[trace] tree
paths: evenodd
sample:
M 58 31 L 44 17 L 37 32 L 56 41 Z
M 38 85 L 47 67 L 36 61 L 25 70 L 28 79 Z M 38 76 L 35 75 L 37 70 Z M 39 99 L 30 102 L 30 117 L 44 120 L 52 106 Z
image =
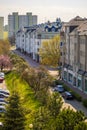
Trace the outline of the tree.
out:
M 23 76 L 23 74 L 26 70 L 27 68 L 28 70 L 29 66 L 25 61 L 24 59 L 15 54 L 11 53 L 10 52 L 10 56 L 11 62 L 15 70 L 22 76 Z
M 1 72 L 4 68 L 11 67 L 11 64 L 9 56 L 5 55 L 0 55 L 0 66 Z
M 60 112 L 55 121 L 55 125 L 57 130 L 74 130 L 74 127 L 78 124 L 80 124 L 78 123 L 85 120 L 85 118 L 84 114 L 80 111 L 74 112 L 72 109 L 71 111 L 68 107 L 68 109 L 64 109 Z
M 56 118 L 60 112 L 62 105 L 63 104 L 61 96 L 60 97 L 59 93 L 52 93 L 52 95 L 50 95 L 48 99 L 48 103 L 47 106 L 50 112 L 54 119 L 55 118 Z
M 75 126 L 74 129 L 75 130 L 87 130 L 87 123 L 85 122 L 81 122 Z
M 8 55 L 9 53 L 10 48 L 10 44 L 8 40 L 0 40 L 0 55 Z
M 23 110 L 21 107 L 20 100 L 17 92 L 13 92 L 9 99 L 9 103 L 7 107 L 6 108 L 6 114 L 5 112 L 3 122 L 4 130 L 24 130 L 24 123 L 25 119 L 24 115 Z
M 39 52 L 39 54 L 41 58 L 41 63 L 47 65 L 54 66 L 58 66 L 58 65 L 60 61 L 60 38 L 61 37 L 57 36 L 52 39 L 48 41 L 45 41 L 43 42 Z
M 49 74 L 48 72 L 44 67 L 40 66 L 39 68 L 31 73 L 30 71 L 29 74 L 28 78 L 30 78 L 28 80 L 30 84 L 30 85 L 33 89 L 35 93 L 35 97 L 41 101 L 43 103 L 41 104 L 46 104 L 48 97 L 49 86 L 51 86 L 52 82 L 52 78 Z
M 49 130 L 48 127 L 49 122 L 51 117 L 50 118 L 50 114 L 47 108 L 45 107 L 41 107 L 34 115 L 33 128 L 35 130 Z

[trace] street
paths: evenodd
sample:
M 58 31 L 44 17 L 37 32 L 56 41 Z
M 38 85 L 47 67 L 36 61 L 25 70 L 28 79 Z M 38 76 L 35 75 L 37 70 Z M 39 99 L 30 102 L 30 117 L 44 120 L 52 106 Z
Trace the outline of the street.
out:
M 75 100 L 62 100 L 64 101 L 63 106 L 63 108 L 68 108 L 69 106 L 71 110 L 72 108 L 75 112 L 77 110 L 81 110 L 83 113 L 84 111 L 84 113 L 87 117 L 87 108 L 84 107 L 81 102 L 79 102 Z M 27 63 L 32 67 L 36 68 L 40 66 L 40 64 L 34 61 L 27 55 L 25 55 L 20 52 L 16 50 L 12 51 L 17 54 L 26 60 Z M 57 77 L 57 72 L 58 74 L 57 70 L 51 68 L 47 68 L 50 74 L 53 76 Z

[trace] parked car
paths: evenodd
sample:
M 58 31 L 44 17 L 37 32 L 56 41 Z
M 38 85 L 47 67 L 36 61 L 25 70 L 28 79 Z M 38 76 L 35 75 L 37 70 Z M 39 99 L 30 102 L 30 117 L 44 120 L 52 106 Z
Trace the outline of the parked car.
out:
M 75 98 L 74 97 L 71 93 L 71 92 L 66 91 L 63 93 L 63 97 L 68 100 Z
M 0 98 L 0 104 L 3 103 L 4 104 L 8 104 L 8 100 L 7 102 L 4 98 Z
M 6 112 L 5 106 L 0 106 L 0 113 Z
M 0 83 L 3 83 L 4 78 L 0 77 Z
M 52 89 L 54 90 L 52 91 L 58 91 L 60 93 L 64 92 L 64 88 L 63 85 L 58 85 Z
M 0 77 L 4 78 L 5 76 L 6 75 L 2 72 L 0 72 Z
M 10 96 L 8 94 L 2 93 L 0 91 L 0 98 L 8 98 Z
M 7 103 L 5 102 L 0 102 L 0 106 L 7 105 Z
M 9 90 L 5 89 L 0 89 L 0 93 L 4 93 L 5 94 L 10 95 L 10 94 Z

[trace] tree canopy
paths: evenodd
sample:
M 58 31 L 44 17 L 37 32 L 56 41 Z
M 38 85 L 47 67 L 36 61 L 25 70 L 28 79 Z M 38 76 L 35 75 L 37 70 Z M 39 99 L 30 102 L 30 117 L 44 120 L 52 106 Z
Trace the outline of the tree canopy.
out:
M 9 99 L 9 103 L 6 108 L 6 114 L 5 112 L 3 122 L 4 130 L 24 130 L 24 125 L 25 117 L 23 111 L 23 110 L 20 104 L 20 100 L 17 92 L 14 91 L 10 97 Z
M 58 66 L 58 64 L 60 61 L 60 38 L 61 37 L 58 36 L 54 37 L 54 38 L 47 41 L 45 41 L 43 42 L 39 52 L 41 59 L 41 63 L 47 65 L 54 66 Z
M 0 55 L 8 55 L 10 48 L 10 44 L 8 40 L 0 40 Z

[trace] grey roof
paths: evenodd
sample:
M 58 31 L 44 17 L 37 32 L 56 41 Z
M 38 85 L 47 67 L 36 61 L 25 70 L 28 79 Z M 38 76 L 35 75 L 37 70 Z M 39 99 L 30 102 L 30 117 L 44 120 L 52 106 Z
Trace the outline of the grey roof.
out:
M 86 21 L 82 23 L 69 34 L 71 35 L 75 35 L 73 34 L 78 33 L 80 35 L 87 35 L 87 21 Z
M 76 17 L 70 20 L 66 25 L 67 26 L 78 26 L 85 21 L 87 21 L 87 19 L 85 18 L 81 18 L 83 17 L 76 16 Z

